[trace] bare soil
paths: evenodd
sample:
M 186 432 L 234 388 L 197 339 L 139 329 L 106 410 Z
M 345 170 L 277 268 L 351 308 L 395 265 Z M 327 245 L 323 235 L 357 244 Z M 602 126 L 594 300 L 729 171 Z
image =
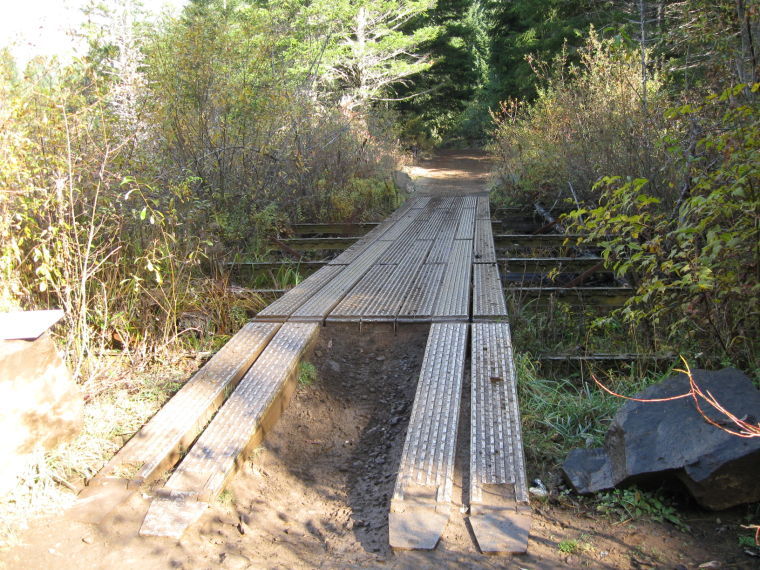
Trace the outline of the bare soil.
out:
M 431 552 L 393 551 L 388 547 L 388 511 L 428 331 L 427 325 L 383 326 L 333 325 L 325 327 L 309 359 L 318 369 L 318 379 L 309 385 L 300 385 L 279 423 L 247 461 L 222 496 L 179 541 L 141 537 L 137 534 L 154 491 L 139 492 L 97 526 L 75 522 L 60 516 L 35 521 L 20 537 L 21 544 L 0 554 L 0 568 L 17 569 L 152 568 L 433 568 L 531 568 L 581 567 L 604 568 L 692 568 L 715 561 L 711 568 L 759 568 L 758 559 L 746 555 L 736 542 L 746 508 L 720 513 L 686 510 L 681 515 L 692 531 L 685 533 L 668 524 L 640 520 L 619 522 L 596 513 L 593 502 L 557 492 L 560 481 L 556 473 L 540 472 L 538 466 L 529 464 L 529 477 L 540 477 L 549 484 L 550 496 L 533 501 L 533 526 L 526 556 L 485 556 L 478 551 L 462 503 L 468 448 L 469 381 L 466 377 L 458 441 L 454 499 L 457 506 L 437 548 Z M 448 165 L 455 171 L 469 159 L 464 155 Z M 473 176 L 472 191 L 482 187 L 483 177 Z

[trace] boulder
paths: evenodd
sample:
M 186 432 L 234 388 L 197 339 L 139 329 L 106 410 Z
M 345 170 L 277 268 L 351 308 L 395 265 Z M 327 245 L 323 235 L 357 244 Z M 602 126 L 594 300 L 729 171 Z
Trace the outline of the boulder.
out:
M 6 494 L 15 484 L 16 476 L 28 461 L 32 453 L 40 449 L 49 450 L 75 437 L 81 429 L 83 418 L 83 399 L 67 368 L 48 334 L 43 334 L 34 340 L 0 340 L 0 444 L 0 495 Z
M 417 188 L 415 182 L 409 174 L 403 170 L 393 170 L 393 181 L 397 188 L 407 195 L 416 192 Z
M 739 504 L 760 501 L 760 438 L 741 438 L 712 425 L 698 412 L 692 397 L 665 402 L 644 402 L 626 401 L 615 416 L 606 436 L 603 448 L 572 450 L 563 466 L 564 475 L 578 493 L 587 494 L 619 486 L 675 478 L 682 482 L 700 505 L 713 510 L 725 509 Z M 705 392 L 710 392 L 722 406 L 744 421 L 757 425 L 760 420 L 760 393 L 747 376 L 732 367 L 718 371 L 694 370 L 692 374 L 698 386 Z M 678 374 L 650 387 L 635 397 L 641 399 L 662 399 L 685 393 L 689 390 L 689 380 L 685 374 Z M 729 428 L 733 425 L 727 417 L 700 400 L 702 411 L 714 421 Z

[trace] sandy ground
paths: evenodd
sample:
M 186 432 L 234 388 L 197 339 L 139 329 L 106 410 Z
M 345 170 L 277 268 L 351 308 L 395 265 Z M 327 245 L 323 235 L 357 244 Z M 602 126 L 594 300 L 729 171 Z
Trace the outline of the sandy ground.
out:
M 737 532 L 747 508 L 717 514 L 691 509 L 683 514 L 692 531 L 683 534 L 670 524 L 637 521 L 618 522 L 595 513 L 592 503 L 556 492 L 557 473 L 543 473 L 529 463 L 529 476 L 556 483 L 549 498 L 532 501 L 534 521 L 526 556 L 485 556 L 477 550 L 464 510 L 456 507 L 439 545 L 433 552 L 393 552 L 388 545 L 388 510 L 428 331 L 426 325 L 405 325 L 394 331 L 390 326 L 326 326 L 308 359 L 318 368 L 318 379 L 310 385 L 301 385 L 279 423 L 247 461 L 221 498 L 178 540 L 139 537 L 137 533 L 153 493 L 149 489 L 137 494 L 98 525 L 78 523 L 61 516 L 35 521 L 20 537 L 21 544 L 0 554 L 0 568 L 112 569 L 215 568 L 542 568 L 571 567 L 614 568 L 692 568 L 716 560 L 721 568 L 760 568 L 737 544 Z M 466 172 L 468 191 L 482 191 L 486 170 L 484 156 L 453 153 L 449 158 L 432 160 L 429 175 L 421 176 L 427 193 L 435 190 L 435 179 L 448 188 L 451 172 Z M 469 381 L 466 377 L 457 451 L 454 501 L 460 508 L 467 461 Z M 561 541 L 576 541 L 574 554 L 560 551 Z
M 446 150 L 440 152 L 431 158 L 420 161 L 417 165 L 407 168 L 407 171 L 413 179 L 420 195 L 458 195 L 485 192 L 491 168 L 491 161 L 488 155 L 480 151 Z

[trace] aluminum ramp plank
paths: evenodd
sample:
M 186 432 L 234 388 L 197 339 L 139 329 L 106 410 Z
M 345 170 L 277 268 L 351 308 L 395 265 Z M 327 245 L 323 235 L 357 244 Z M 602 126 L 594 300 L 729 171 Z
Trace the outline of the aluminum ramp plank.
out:
M 455 239 L 468 239 L 472 240 L 474 238 L 475 224 L 475 208 L 463 208 L 461 211 L 461 215 Z
M 397 321 L 402 322 L 430 321 L 441 287 L 446 266 L 442 264 L 426 264 L 422 266 L 403 303 L 397 315 Z
M 287 293 L 269 305 L 257 314 L 256 320 L 286 320 L 289 316 L 333 279 L 343 270 L 345 266 L 329 265 L 321 268 Z
M 432 245 L 432 241 L 417 241 L 407 253 L 406 257 L 396 266 L 392 266 L 393 270 L 383 288 L 378 294 L 367 299 L 362 308 L 362 321 L 388 321 L 395 320 L 401 306 L 415 282 L 420 269 L 429 250 Z
M 373 243 L 382 237 L 384 233 L 390 229 L 398 220 L 409 214 L 412 206 L 418 198 L 413 198 L 405 203 L 394 211 L 391 215 L 368 232 L 359 238 L 359 240 L 334 259 L 328 262 L 328 265 L 346 265 L 351 263 Z
M 455 235 L 457 231 L 457 224 L 449 219 L 444 221 L 440 231 L 435 240 L 427 259 L 427 263 L 447 263 L 453 244 Z
M 68 515 L 71 519 L 97 522 L 128 496 L 127 488 L 133 489 L 145 482 L 156 478 L 176 461 L 183 449 L 188 447 L 223 402 L 226 395 L 261 353 L 280 327 L 277 323 L 248 323 L 221 348 L 122 448 L 101 470 L 84 491 Z
M 273 426 L 293 393 L 297 368 L 302 355 L 317 336 L 319 325 L 315 323 L 285 323 L 280 329 L 225 403 L 151 504 L 140 531 L 142 535 L 180 538 L 187 527 L 203 514 L 207 505 L 220 493 L 247 451 L 260 442 L 265 432 Z
M 476 219 L 481 220 L 490 220 L 490 201 L 488 196 L 477 196 Z
M 431 215 L 418 235 L 416 239 L 425 240 L 431 240 L 435 239 L 444 223 L 446 210 L 438 208 Z
M 338 322 L 343 321 L 354 322 L 359 321 L 367 302 L 381 293 L 396 267 L 391 265 L 375 265 L 362 278 L 345 296 L 330 313 L 325 319 L 329 322 Z
M 403 450 L 389 515 L 389 540 L 391 547 L 406 549 L 434 549 L 451 514 L 455 451 L 468 331 L 468 323 L 438 323 L 431 326 Z
M 420 209 L 426 207 L 430 203 L 433 198 L 428 196 L 413 197 L 413 201 L 409 209 Z
M 389 218 L 371 230 L 352 245 L 335 258 L 329 261 L 327 265 L 347 265 L 352 262 L 382 236 L 387 230 L 391 228 L 394 222 L 393 219 Z
M 462 199 L 462 203 L 464 208 L 476 208 L 477 200 L 478 196 L 469 195 L 467 196 L 463 196 Z
M 497 264 L 473 264 L 473 308 L 472 313 L 474 321 L 483 320 L 507 320 L 507 311 L 505 299 L 499 274 Z
M 423 212 L 423 209 L 412 209 L 411 211 L 393 223 L 393 224 L 379 239 L 386 241 L 395 241 L 411 227 Z
M 419 236 L 426 225 L 420 222 L 413 226 L 414 231 L 408 231 L 397 239 L 379 259 L 378 264 L 396 265 L 400 263 L 419 239 Z
M 475 227 L 475 234 L 473 250 L 474 254 L 474 263 L 492 263 L 496 262 L 496 256 L 490 220 L 476 220 Z
M 450 258 L 445 271 L 440 293 L 432 314 L 433 320 L 465 320 L 469 319 L 470 287 L 470 275 L 472 264 L 472 242 L 468 240 L 455 240 L 451 252 Z
M 486 552 L 526 552 L 531 520 L 527 489 L 520 420 L 516 387 L 516 378 L 508 322 L 496 323 L 472 323 L 471 360 L 470 515 L 469 520 L 481 551 Z
M 290 317 L 290 321 L 322 321 L 365 274 L 393 242 L 387 241 L 377 241 L 316 294 L 294 312 Z

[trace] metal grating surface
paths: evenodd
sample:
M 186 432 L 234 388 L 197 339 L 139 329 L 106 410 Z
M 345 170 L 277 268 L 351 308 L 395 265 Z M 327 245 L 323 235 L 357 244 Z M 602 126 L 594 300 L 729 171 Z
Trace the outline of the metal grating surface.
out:
M 248 323 L 203 366 L 115 456 L 102 470 L 100 476 L 111 476 L 115 469 L 138 465 L 136 473 L 130 478 L 137 483 L 154 478 L 172 454 L 178 452 L 182 442 L 191 442 L 222 403 L 225 393 L 248 369 L 280 327 L 277 323 Z
M 304 303 L 313 296 L 343 270 L 345 266 L 329 265 L 321 268 L 287 293 L 258 313 L 257 320 L 276 319 L 285 319 L 289 316 Z
M 462 196 L 462 203 L 464 208 L 476 208 L 477 196 L 469 195 L 467 196 Z
M 492 263 L 496 262 L 496 256 L 490 220 L 483 220 L 477 219 L 475 225 L 475 231 L 474 246 L 473 250 L 475 263 Z
M 456 235 L 456 239 L 467 239 L 472 240 L 474 236 L 475 218 L 475 208 L 462 208 L 461 215 Z
M 358 321 L 367 303 L 381 294 L 386 287 L 386 283 L 396 268 L 396 266 L 388 265 L 378 265 L 371 268 L 363 277 L 328 315 L 327 319 L 334 321 Z
M 426 264 L 421 267 L 420 271 L 410 289 L 407 296 L 398 313 L 397 318 L 400 321 L 430 320 L 440 291 L 444 273 L 446 266 L 442 264 Z
M 457 223 L 449 219 L 445 219 L 440 231 L 435 239 L 432 247 L 427 259 L 427 263 L 446 263 L 449 258 L 457 230 Z
M 389 241 L 377 241 L 344 270 L 292 314 L 291 320 L 322 320 L 341 300 L 387 249 L 393 243 Z
M 432 245 L 431 241 L 418 241 L 408 250 L 407 255 L 397 266 L 393 266 L 393 270 L 385 284 L 384 288 L 366 302 L 362 308 L 362 319 L 368 321 L 391 320 L 395 318 L 401 306 L 415 282 L 427 253 Z
M 223 490 L 224 483 L 232 472 L 238 456 L 243 453 L 252 437 L 260 426 L 261 421 L 282 390 L 285 383 L 295 372 L 301 356 L 316 335 L 319 327 L 313 323 L 285 323 L 253 366 L 245 375 L 238 386 L 167 482 L 165 488 L 174 491 L 194 493 L 203 500 L 212 499 Z
M 473 269 L 473 320 L 494 319 L 506 320 L 507 316 L 506 304 L 497 266 L 494 262 L 493 264 L 474 264 Z
M 470 283 L 470 274 L 472 263 L 472 242 L 468 240 L 455 240 L 452 248 L 450 257 L 445 271 L 440 293 L 433 314 L 433 320 L 460 320 L 469 318 Z
M 477 196 L 476 219 L 481 220 L 490 220 L 490 201 L 488 196 Z
M 483 485 L 506 485 L 512 491 L 515 502 L 527 504 L 528 498 L 516 385 L 516 378 L 508 323 L 473 323 L 472 329 L 471 374 L 471 427 L 470 498 L 473 503 L 484 501 Z
M 394 491 L 389 520 L 389 533 L 391 546 L 405 548 L 433 548 L 442 534 L 451 509 L 455 451 L 467 341 L 468 323 L 439 323 L 431 326 Z
M 393 496 L 394 500 L 404 500 L 404 486 L 410 483 L 434 487 L 437 491 L 437 501 L 451 502 L 452 496 L 454 458 L 468 328 L 468 323 L 435 323 L 431 325 L 419 380 Z

